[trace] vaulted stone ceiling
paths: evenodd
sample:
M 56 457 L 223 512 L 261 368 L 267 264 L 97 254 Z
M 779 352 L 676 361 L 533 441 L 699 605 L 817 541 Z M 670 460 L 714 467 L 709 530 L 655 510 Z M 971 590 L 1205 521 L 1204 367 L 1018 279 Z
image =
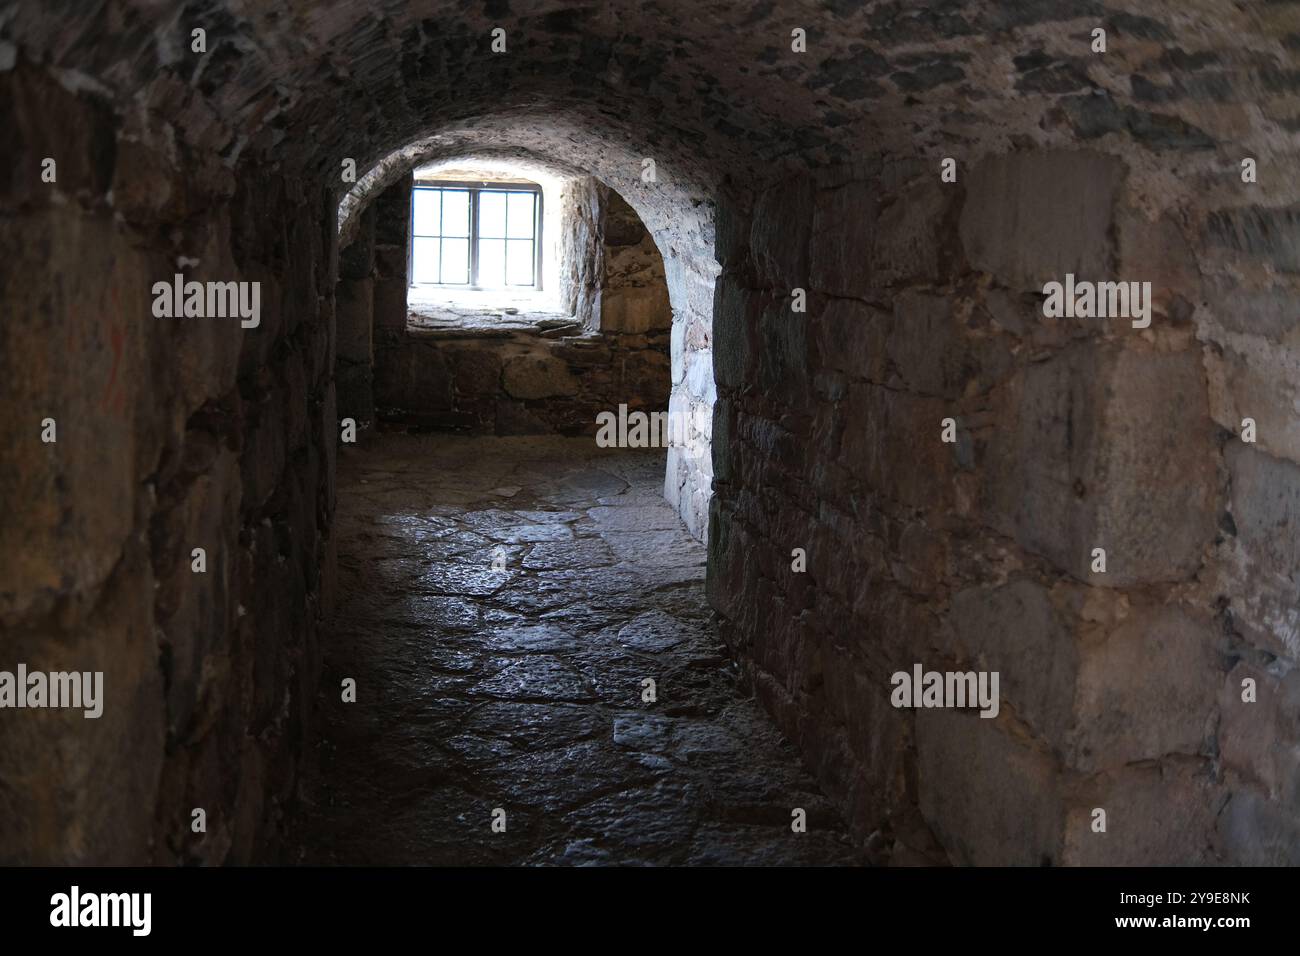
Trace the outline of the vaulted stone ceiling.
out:
M 253 156 L 332 175 L 341 157 L 355 156 L 361 169 L 414 140 L 439 132 L 486 144 L 506 142 L 632 182 L 644 157 L 655 157 L 665 181 L 687 181 L 703 193 L 730 179 L 746 185 L 791 165 L 848 161 L 879 150 L 908 155 L 1004 150 L 1022 141 L 1043 145 L 1096 140 L 1124 131 L 1148 147 L 1211 148 L 1249 138 L 1258 155 L 1285 150 L 1300 129 L 1300 7 L 1293 3 L 1224 3 L 1214 0 L 1102 3 L 1091 0 L 1030 0 L 920 3 L 787 0 L 629 3 L 409 0 L 296 0 L 172 3 L 165 0 L 9 4 L 4 15 L 6 54 L 58 67 L 70 87 L 110 93 L 120 112 L 167 119 L 180 141 L 233 162 Z M 208 31 L 209 53 L 192 57 L 188 38 L 195 27 Z M 1108 30 L 1108 51 L 1100 56 L 1089 49 L 1092 28 Z M 506 30 L 506 53 L 490 52 L 492 29 Z M 807 53 L 791 51 L 791 30 L 807 33 Z

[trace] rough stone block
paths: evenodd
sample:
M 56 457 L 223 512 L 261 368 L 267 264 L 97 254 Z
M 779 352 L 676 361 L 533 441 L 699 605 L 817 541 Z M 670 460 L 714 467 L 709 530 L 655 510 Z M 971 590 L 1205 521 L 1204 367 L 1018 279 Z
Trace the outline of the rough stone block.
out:
M 871 256 L 879 212 L 877 191 L 873 184 L 863 181 L 854 181 L 837 188 L 821 190 L 816 195 L 810 248 L 811 286 L 818 291 L 834 295 L 857 297 L 866 297 L 876 283 Z
M 1175 759 L 1132 766 L 1085 780 L 1069 792 L 1061 864 L 1075 866 L 1187 866 L 1215 862 L 1212 840 L 1216 816 L 1223 803 L 1223 794 L 1206 771 L 1208 765 L 1199 760 Z M 1093 811 L 1098 808 L 1106 811 L 1106 832 L 1093 831 Z
M 954 316 L 951 297 L 906 291 L 895 299 L 894 320 L 887 339 L 886 352 L 903 387 L 911 391 L 953 399 L 960 397 L 973 364 L 971 358 L 972 344 L 967 342 Z
M 321 510 L 326 524 L 332 519 L 336 506 L 336 478 L 338 449 L 340 438 L 340 427 L 336 389 L 334 383 L 330 382 L 325 389 L 320 417 L 317 423 L 320 429 L 316 446 L 322 449 L 324 461 L 323 473 L 325 477 L 324 486 L 321 490 Z
M 337 337 L 336 354 L 339 359 L 354 363 L 372 364 L 373 358 L 372 332 L 373 324 L 374 283 L 369 277 L 353 281 L 340 281 L 336 288 L 336 323 Z
M 720 400 L 712 405 L 713 420 L 711 428 L 711 441 L 710 450 L 714 474 L 721 481 L 728 481 L 732 475 L 731 467 L 733 453 L 730 447 L 732 422 L 734 415 L 734 406 L 729 402 Z
M 103 672 L 101 716 L 90 720 L 77 708 L 47 708 L 5 711 L 5 732 L 0 735 L 0 765 L 7 769 L 0 823 L 0 861 L 8 865 L 144 865 L 147 861 L 165 740 L 163 688 L 152 610 L 153 581 L 143 547 L 129 543 L 104 597 L 91 614 L 64 631 L 50 622 L 34 628 L 10 629 L 5 635 L 6 670 L 23 661 L 31 671 Z
M 1248 260 L 1269 262 L 1278 270 L 1285 273 L 1300 273 L 1300 205 L 1279 208 L 1249 207 L 1219 211 L 1210 215 L 1205 223 L 1205 240 L 1208 245 L 1238 253 Z
M 1300 323 L 1300 312 L 1295 306 L 1300 293 L 1285 284 L 1259 286 L 1224 276 L 1209 276 L 1201 282 L 1205 315 L 1224 330 L 1269 340 L 1273 343 L 1286 343 L 1290 341 L 1294 330 Z M 1217 331 L 1211 334 L 1214 339 L 1222 341 L 1228 337 Z
M 22 132 L 4 152 L 4 174 L 0 178 L 0 200 L 11 209 L 21 205 L 51 202 L 55 189 L 41 180 L 41 158 L 58 158 L 58 192 L 100 198 L 113 182 L 117 159 L 112 108 L 95 95 L 71 93 L 42 70 L 24 67 L 5 70 L 6 81 L 0 91 L 0 125 L 16 134 Z
M 1036 294 L 1013 294 L 1003 289 L 992 288 L 985 292 L 984 306 L 990 317 L 998 328 L 1018 337 L 1026 337 L 1039 326 L 1042 316 L 1041 305 Z
M 362 366 L 342 366 L 335 378 L 341 416 L 352 418 L 359 423 L 372 422 L 375 415 L 373 381 L 370 369 Z
M 674 322 L 671 329 L 669 351 L 672 386 L 678 386 L 683 382 L 685 371 L 685 363 L 687 351 L 685 343 L 686 337 L 686 326 L 684 322 Z
M 1060 853 L 1063 806 L 1058 787 L 1059 773 L 1051 758 L 1011 735 L 999 722 L 951 710 L 920 710 L 916 716 L 917 787 L 920 810 L 954 863 L 961 865 L 1004 866 L 1035 866 L 1057 862 Z
M 453 405 L 452 378 L 445 353 L 434 345 L 421 343 L 417 345 L 377 350 L 374 380 L 374 393 L 377 406 L 419 411 L 448 409 Z
M 470 347 L 462 349 L 448 349 L 448 357 L 452 366 L 454 379 L 453 386 L 455 393 L 462 395 L 472 395 L 496 393 L 500 387 L 503 362 L 501 357 L 492 349 L 477 347 Z
M 808 287 L 809 245 L 814 195 L 812 183 L 807 177 L 798 177 L 779 184 L 761 194 L 754 205 L 749 236 L 749 245 L 760 281 L 786 291 L 794 287 Z
M 1124 174 L 1124 163 L 1113 157 L 1084 150 L 1022 153 L 986 157 L 971 168 L 967 176 L 965 204 L 960 219 L 960 236 L 968 259 L 974 268 L 991 273 L 1017 290 L 1039 289 L 1048 281 L 1063 280 L 1066 273 L 1094 281 L 1109 278 L 1112 254 L 1111 234 L 1114 205 Z
M 1268 799 L 1255 792 L 1243 789 L 1232 793 L 1217 820 L 1216 834 L 1222 846 L 1226 863 L 1241 866 L 1300 866 L 1300 824 L 1289 807 Z
M 891 706 L 885 687 L 855 660 L 840 660 L 832 641 L 816 642 L 805 632 L 799 635 L 800 643 L 814 645 L 815 663 L 799 669 L 808 683 L 825 679 L 824 702 L 833 724 L 845 727 L 845 742 L 854 759 L 841 762 L 838 775 L 845 778 L 846 799 L 855 804 L 861 804 L 863 815 L 879 819 L 888 807 L 896 805 L 905 797 L 905 755 L 910 736 L 906 713 Z M 824 726 L 805 722 L 807 737 L 825 734 Z
M 1241 661 L 1223 682 L 1219 699 L 1220 721 L 1218 736 L 1219 749 L 1224 768 L 1240 780 L 1263 791 L 1264 795 L 1283 806 L 1295 806 L 1300 796 L 1300 750 L 1295 743 L 1300 737 L 1300 669 L 1293 669 L 1280 677 L 1254 665 Z M 1254 701 L 1243 700 L 1245 679 L 1254 680 Z
M 951 480 L 956 467 L 952 445 L 941 442 L 941 421 L 950 414 L 947 404 L 938 399 L 915 396 L 873 385 L 851 386 L 844 410 L 845 427 L 842 442 L 841 462 L 871 488 L 891 498 L 918 507 L 940 511 L 951 507 L 953 492 Z
M 1012 388 L 1006 426 L 998 428 L 990 440 L 985 470 L 986 490 L 1000 524 L 1026 548 L 1044 556 L 1079 579 L 1101 586 L 1121 586 L 1144 581 L 1179 580 L 1194 572 L 1215 535 L 1217 483 L 1215 465 L 1216 453 L 1199 355 L 1193 352 L 1161 353 L 1119 349 L 1108 346 L 1079 345 L 1026 369 Z M 1094 547 L 1106 550 L 1107 570 L 1104 575 L 1090 571 Z
M 512 358 L 504 364 L 502 377 L 503 387 L 507 394 L 517 399 L 536 399 L 579 394 L 581 384 L 573 377 L 565 363 L 549 357 L 532 355 Z
M 760 296 L 746 289 L 737 277 L 728 275 L 718 280 L 713 325 L 715 371 L 717 384 L 724 387 L 739 388 L 752 379 L 757 351 L 755 342 L 758 319 L 762 306 L 762 300 Z
M 375 329 L 389 329 L 404 333 L 408 318 L 407 296 L 408 285 L 404 277 L 376 280 L 374 287 L 374 296 L 373 313 Z
M 1231 477 L 1231 513 L 1235 531 L 1236 558 L 1223 569 L 1225 580 L 1221 586 L 1231 597 L 1235 624 L 1256 642 L 1293 660 L 1300 656 L 1300 614 L 1294 597 L 1300 584 L 1300 545 L 1292 531 L 1300 522 L 1300 466 L 1268 455 L 1238 441 L 1228 443 L 1226 457 Z
M 788 405 L 802 403 L 808 396 L 804 378 L 808 366 L 807 315 L 790 311 L 788 299 L 768 300 L 760 314 L 758 326 L 758 340 L 760 344 L 758 386 L 767 393 L 784 396 Z
M 230 630 L 234 617 L 236 546 L 241 491 L 238 462 L 233 452 L 223 448 L 205 473 L 195 478 L 175 507 L 167 510 L 156 521 L 152 538 L 158 587 L 155 597 L 158 641 L 162 644 L 168 678 L 167 711 L 170 732 L 183 739 L 197 704 L 205 658 Z M 192 570 L 192 548 L 203 547 L 207 570 L 199 574 Z
M 672 323 L 672 314 L 665 285 L 651 285 L 608 288 L 602 292 L 600 303 L 600 330 L 606 332 L 641 333 L 652 330 L 669 328 Z
M 1074 704 L 1074 723 L 1069 739 L 1069 762 L 1084 771 L 1128 764 L 1172 754 L 1194 755 L 1209 753 L 1217 697 L 1224 676 L 1214 647 L 1215 633 L 1211 620 L 1174 607 L 1137 604 L 1116 624 L 1085 632 L 1080 642 Z
M 55 209 L 14 220 L 0 228 L 0 252 L 10 276 L 61 275 L 56 291 L 46 282 L 7 281 L 3 289 L 8 319 L 0 323 L 0 420 L 0 500 L 10 504 L 0 525 L 0 624 L 11 623 L 29 611 L 50 607 L 57 597 L 87 596 L 101 585 L 120 556 L 123 542 L 134 526 L 138 463 L 151 468 L 165 418 L 153 405 L 155 390 L 161 388 L 144 328 L 167 339 L 169 330 L 149 314 L 151 275 L 147 260 L 119 237 L 110 221 Z M 54 418 L 57 442 L 42 442 L 42 421 Z M 212 375 L 212 357 L 203 370 Z
M 1168 214 L 1152 222 L 1137 211 L 1124 207 L 1118 215 L 1118 248 L 1115 278 L 1126 281 L 1151 281 L 1152 307 L 1154 315 L 1169 316 L 1176 298 L 1191 304 L 1198 304 L 1202 301 L 1201 276 L 1189 245 L 1177 223 Z
M 876 284 L 887 285 L 917 280 L 940 281 L 952 268 L 957 242 L 950 236 L 956 224 L 952 215 L 953 204 L 960 192 L 960 186 L 940 182 L 938 177 L 930 174 L 917 179 L 894 195 L 892 200 L 881 208 L 876 226 L 869 266 Z
M 1293 461 L 1300 461 L 1300 418 L 1294 412 L 1300 402 L 1300 350 L 1287 343 L 1279 344 L 1257 335 L 1231 335 L 1229 344 L 1206 350 L 1205 364 L 1209 382 L 1212 416 L 1223 428 L 1240 436 L 1244 417 L 1253 419 L 1256 427 L 1256 447 L 1269 453 Z
M 712 353 L 708 351 L 694 351 L 687 354 L 685 358 L 686 374 L 683 382 L 685 394 L 694 402 L 703 402 L 711 404 L 716 398 Z
M 1198 352 L 1152 354 L 1123 351 L 1117 354 L 1106 384 L 1104 436 L 1097 470 L 1084 484 L 1100 492 L 1093 528 L 1094 545 L 1107 548 L 1109 584 L 1178 579 L 1195 572 L 1215 534 L 1218 508 L 1216 448 L 1208 412 L 1204 372 Z
M 375 240 L 377 244 L 397 246 L 405 248 L 409 236 L 411 216 L 410 214 L 414 176 L 408 173 L 390 185 L 374 200 L 375 218 Z M 401 274 L 406 274 L 404 265 Z
M 267 394 L 258 404 L 248 406 L 247 425 L 244 450 L 241 460 L 241 476 L 244 496 L 242 509 L 249 511 L 258 509 L 269 499 L 279 485 L 287 457 L 287 440 L 285 391 L 276 389 Z
M 1080 654 L 1074 629 L 1054 606 L 1046 588 L 1029 578 L 1017 578 L 997 588 L 969 588 L 954 595 L 949 619 L 953 636 L 951 645 L 940 640 L 940 649 L 951 654 L 962 669 L 978 663 L 980 668 L 999 672 L 1000 696 L 1013 707 L 1017 715 L 1054 747 L 1061 748 L 1074 721 L 1074 702 Z
M 889 315 L 862 302 L 839 298 L 828 301 L 820 314 L 810 313 L 809 327 L 818 366 L 844 372 L 856 378 L 878 383 L 885 382 L 887 356 L 885 342 L 890 323 Z
M 372 205 L 361 215 L 355 236 L 351 242 L 338 251 L 338 272 L 340 283 L 349 280 L 356 281 L 370 278 L 374 267 L 374 206 Z
M 742 260 L 749 254 L 749 238 L 752 226 L 749 211 L 735 203 L 722 203 L 717 206 L 715 225 L 715 258 L 724 268 L 739 267 Z
M 290 453 L 302 450 L 306 446 L 308 427 L 309 393 L 307 378 L 306 357 L 301 350 L 294 348 L 286 353 L 283 368 L 284 398 L 287 408 L 286 420 L 287 446 Z

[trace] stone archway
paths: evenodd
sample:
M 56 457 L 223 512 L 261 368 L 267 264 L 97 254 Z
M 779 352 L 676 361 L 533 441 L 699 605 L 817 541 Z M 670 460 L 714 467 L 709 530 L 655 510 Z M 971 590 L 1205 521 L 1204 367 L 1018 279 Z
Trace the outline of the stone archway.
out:
M 670 447 L 665 479 L 665 494 L 696 537 L 706 537 L 712 480 L 711 438 L 714 400 L 712 338 L 713 282 L 720 271 L 709 238 L 712 233 L 712 200 L 683 184 L 633 178 L 619 195 L 631 205 L 649 229 L 663 261 L 674 320 L 670 348 L 672 384 L 669 414 L 684 425 L 675 431 L 681 441 Z M 588 131 L 580 137 L 544 126 L 528 132 L 513 126 L 498 131 L 488 116 L 461 132 L 445 132 L 418 140 L 380 159 L 360 176 L 339 202 L 339 236 L 342 247 L 349 245 L 366 210 L 414 168 L 470 160 L 506 162 L 519 167 L 567 177 L 591 175 L 604 183 L 629 182 L 622 170 L 632 159 L 609 156 L 607 147 Z

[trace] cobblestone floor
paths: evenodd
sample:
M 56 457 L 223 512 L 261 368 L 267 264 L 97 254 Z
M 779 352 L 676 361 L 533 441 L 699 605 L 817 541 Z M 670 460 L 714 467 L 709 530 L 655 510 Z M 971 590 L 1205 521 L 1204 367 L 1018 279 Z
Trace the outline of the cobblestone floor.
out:
M 661 495 L 663 457 L 658 453 L 600 451 L 590 440 L 382 435 L 340 457 L 338 501 L 340 599 L 333 632 L 325 636 L 321 732 L 289 844 L 291 859 L 306 863 L 385 864 L 834 864 L 858 862 L 836 814 L 757 704 L 736 691 L 736 674 L 711 626 L 703 586 L 705 549 L 685 531 Z M 339 687 L 345 676 L 357 680 L 357 703 L 341 703 Z M 807 811 L 808 833 L 791 832 L 791 810 Z M 656 681 L 657 703 L 642 702 L 645 678 Z M 506 810 L 506 832 L 491 829 L 494 808 Z

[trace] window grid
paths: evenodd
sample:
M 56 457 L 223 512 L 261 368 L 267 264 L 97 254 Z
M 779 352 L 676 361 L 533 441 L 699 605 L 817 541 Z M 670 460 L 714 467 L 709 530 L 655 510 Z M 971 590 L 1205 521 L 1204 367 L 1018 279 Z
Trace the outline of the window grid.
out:
M 422 191 L 423 195 L 412 203 L 412 259 L 414 264 L 416 250 L 426 242 L 433 246 L 432 255 L 420 257 L 424 263 L 431 263 L 434 267 L 432 278 L 419 281 L 431 281 L 435 284 L 468 285 L 471 278 L 468 259 L 471 239 L 468 219 L 470 208 L 468 191 L 464 189 L 439 188 Z M 448 194 L 461 195 L 465 197 L 460 203 L 465 212 L 459 228 L 449 221 Z M 459 246 L 464 266 L 458 270 L 460 278 L 447 274 L 447 249 Z M 433 231 L 419 231 L 421 198 L 435 209 L 425 208 L 426 213 L 436 212 L 434 216 L 424 217 L 436 220 Z
M 539 187 L 504 184 L 437 183 L 415 186 L 412 204 L 410 271 L 412 285 L 460 286 L 475 289 L 540 289 L 540 234 L 542 194 Z M 447 196 L 450 192 L 467 195 L 468 230 L 457 235 L 447 235 Z M 465 264 L 448 276 L 448 244 L 457 243 L 466 254 L 460 257 Z M 436 206 L 437 232 L 419 231 L 430 226 L 431 206 Z M 485 233 L 484 229 L 484 198 L 493 222 Z

